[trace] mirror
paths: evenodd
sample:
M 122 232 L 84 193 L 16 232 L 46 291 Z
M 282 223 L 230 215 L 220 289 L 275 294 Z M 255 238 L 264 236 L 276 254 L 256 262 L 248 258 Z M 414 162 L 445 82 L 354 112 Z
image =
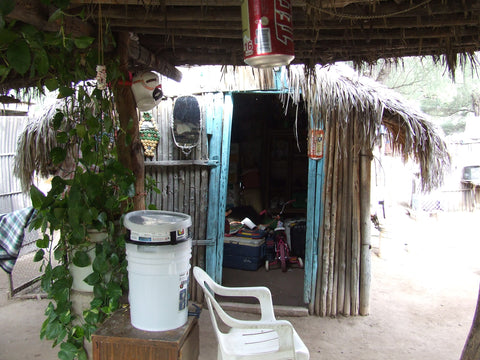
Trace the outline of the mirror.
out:
M 182 152 L 186 155 L 190 154 L 191 150 L 198 144 L 201 132 L 201 125 L 200 108 L 197 99 L 193 96 L 182 96 L 177 98 L 174 105 L 173 114 L 173 120 L 171 125 L 173 138 L 177 147 L 181 148 Z

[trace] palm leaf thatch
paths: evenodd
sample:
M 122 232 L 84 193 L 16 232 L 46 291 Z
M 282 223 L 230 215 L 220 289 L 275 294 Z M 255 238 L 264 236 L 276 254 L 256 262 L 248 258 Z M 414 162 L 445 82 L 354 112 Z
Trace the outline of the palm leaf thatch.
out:
M 46 107 L 44 112 L 38 116 L 30 118 L 24 130 L 19 137 L 17 147 L 17 152 L 15 157 L 13 173 L 20 181 L 21 189 L 27 193 L 34 182 L 34 176 L 45 178 L 58 174 L 68 178 L 68 173 L 72 171 L 73 160 L 78 152 L 76 141 L 73 139 L 66 144 L 57 142 L 57 132 L 54 128 L 53 122 L 57 113 L 72 108 L 71 101 L 59 100 L 54 103 Z M 64 148 L 68 151 L 65 160 L 57 165 L 53 163 L 51 155 L 52 150 L 58 147 Z M 73 116 L 68 116 L 63 120 L 62 129 L 67 130 L 71 128 L 74 123 Z
M 337 121 L 340 127 L 344 127 L 355 119 L 359 122 L 361 141 L 365 145 L 372 149 L 384 126 L 395 153 L 401 154 L 405 161 L 411 158 L 419 164 L 423 191 L 429 191 L 439 186 L 443 183 L 444 174 L 450 164 L 450 157 L 447 150 L 447 146 L 441 136 L 441 131 L 429 120 L 428 116 L 410 104 L 396 92 L 369 78 L 361 76 L 348 66 L 336 65 L 332 66 L 318 67 L 307 71 L 302 67 L 290 67 L 288 71 L 288 84 L 290 97 L 296 104 L 303 98 L 310 116 L 310 127 L 320 129 L 328 122 Z
M 20 181 L 21 186 L 24 191 L 28 191 L 34 180 L 35 173 L 40 176 L 46 178 L 55 172 L 55 168 L 52 163 L 50 156 L 50 152 L 57 144 L 54 132 L 51 125 L 51 120 L 54 116 L 56 111 L 55 107 L 50 107 L 39 117 L 31 118 L 27 124 L 25 129 L 21 134 L 18 140 L 17 152 L 14 163 L 14 174 Z

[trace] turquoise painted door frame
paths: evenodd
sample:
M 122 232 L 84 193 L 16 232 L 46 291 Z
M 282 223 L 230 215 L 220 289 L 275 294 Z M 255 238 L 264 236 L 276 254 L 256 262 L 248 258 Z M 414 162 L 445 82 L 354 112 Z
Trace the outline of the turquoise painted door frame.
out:
M 233 108 L 232 93 L 205 94 L 206 106 L 206 127 L 209 138 L 209 160 L 219 160 L 219 165 L 213 168 L 210 173 L 208 211 L 207 230 L 207 239 L 211 240 L 211 245 L 207 246 L 206 251 L 206 271 L 216 282 L 221 283 L 222 279 L 223 249 L 225 217 L 228 177 L 231 132 Z
M 233 106 L 233 100 L 232 93 L 221 94 L 221 93 L 205 95 L 206 104 L 207 132 L 209 139 L 209 160 L 219 160 L 219 166 L 212 168 L 210 175 L 208 212 L 207 233 L 207 239 L 211 240 L 211 245 L 207 246 L 206 253 L 206 272 L 221 284 L 222 278 L 223 250 L 226 201 L 232 124 Z M 309 159 L 307 216 L 305 253 L 304 302 L 312 305 L 315 299 L 315 288 L 318 263 L 318 252 L 322 250 L 320 245 L 323 214 L 322 196 L 324 177 L 324 160 L 315 160 Z
M 315 300 L 315 289 L 317 277 L 318 262 L 319 256 L 318 252 L 323 250 L 320 243 L 322 240 L 321 236 L 323 224 L 323 216 L 324 208 L 322 200 L 324 177 L 324 159 L 317 160 L 309 159 L 308 181 L 307 206 L 306 240 L 305 257 L 304 297 L 304 302 L 309 304 L 311 308 Z

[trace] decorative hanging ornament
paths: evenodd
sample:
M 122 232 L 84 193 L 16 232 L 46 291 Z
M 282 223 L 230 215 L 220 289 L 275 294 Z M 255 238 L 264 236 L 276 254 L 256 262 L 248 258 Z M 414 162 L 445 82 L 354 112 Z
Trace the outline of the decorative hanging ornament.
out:
M 132 80 L 132 90 L 137 106 L 140 111 L 149 111 L 155 107 L 159 104 L 162 98 L 163 94 L 162 87 L 159 76 L 152 72 L 144 72 L 134 76 Z
M 106 66 L 104 65 L 97 65 L 96 68 L 97 73 L 96 77 L 97 85 L 97 89 L 102 90 L 106 89 L 107 85 L 107 81 Z
M 156 124 L 152 120 L 152 115 L 147 112 L 143 112 L 142 119 L 139 124 L 140 139 L 142 144 L 144 148 L 144 152 L 145 156 L 152 157 L 155 155 L 155 150 L 158 144 L 160 136 Z

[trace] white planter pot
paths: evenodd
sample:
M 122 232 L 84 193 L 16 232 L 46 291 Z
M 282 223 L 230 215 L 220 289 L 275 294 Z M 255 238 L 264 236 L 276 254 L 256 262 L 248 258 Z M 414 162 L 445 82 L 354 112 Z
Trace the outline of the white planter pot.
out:
M 93 286 L 87 284 L 87 283 L 83 280 L 93 272 L 92 265 L 84 267 L 78 267 L 71 263 L 70 266 L 70 272 L 73 278 L 72 289 L 73 290 L 84 292 L 93 292 Z M 88 233 L 89 238 L 92 243 L 92 246 L 87 252 L 92 264 L 95 257 L 95 243 L 101 242 L 109 236 L 106 232 L 102 232 L 94 230 L 89 230 Z

